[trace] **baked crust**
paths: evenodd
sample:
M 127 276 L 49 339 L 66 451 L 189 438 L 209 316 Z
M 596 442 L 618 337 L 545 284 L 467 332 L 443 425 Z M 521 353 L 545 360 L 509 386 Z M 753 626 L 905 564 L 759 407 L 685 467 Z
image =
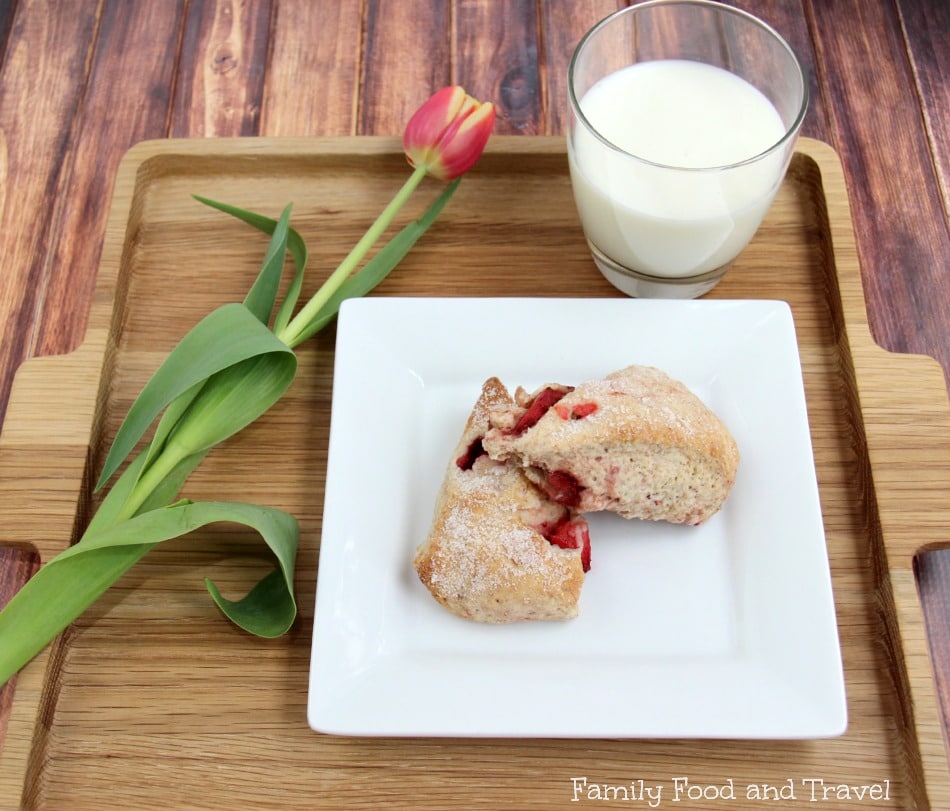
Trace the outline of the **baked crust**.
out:
M 492 459 L 521 465 L 527 476 L 553 496 L 582 512 L 609 510 L 625 517 L 693 524 L 703 523 L 721 508 L 735 481 L 739 457 L 736 441 L 721 420 L 687 387 L 657 368 L 634 365 L 570 389 L 529 427 L 519 432 L 515 427 L 541 392 L 551 388 L 566 390 L 554 383 L 530 395 L 518 391 L 518 403 L 497 403 L 490 411 L 491 428 L 482 442 Z
M 456 616 L 486 623 L 507 623 L 526 620 L 564 620 L 576 617 L 584 573 L 581 549 L 564 549 L 551 543 L 538 528 L 552 527 L 573 517 L 569 509 L 550 500 L 516 465 L 490 459 L 477 444 L 489 428 L 489 409 L 514 404 L 505 386 L 495 377 L 486 381 L 448 465 L 436 505 L 431 531 L 414 556 L 414 565 L 419 577 L 438 602 Z

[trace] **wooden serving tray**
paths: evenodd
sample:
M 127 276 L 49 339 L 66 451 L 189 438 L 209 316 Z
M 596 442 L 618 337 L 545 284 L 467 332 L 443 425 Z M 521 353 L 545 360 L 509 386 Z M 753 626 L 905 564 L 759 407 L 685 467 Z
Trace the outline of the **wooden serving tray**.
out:
M 214 452 L 186 486 L 191 498 L 251 501 L 288 510 L 300 519 L 302 534 L 296 577 L 301 614 L 290 635 L 270 642 L 247 636 L 223 619 L 202 587 L 207 574 L 233 597 L 270 567 L 256 538 L 236 528 L 220 525 L 155 550 L 21 674 L 0 768 L 0 805 L 28 809 L 182 808 L 335 809 L 393 807 L 526 809 L 576 807 L 572 778 L 584 777 L 623 807 L 648 807 L 635 788 L 662 786 L 662 807 L 720 807 L 683 795 L 675 806 L 673 778 L 686 777 L 693 786 L 731 786 L 735 797 L 721 808 L 854 807 L 861 786 L 876 809 L 950 807 L 950 780 L 912 565 L 914 553 L 941 540 L 950 524 L 950 413 L 942 371 L 931 359 L 887 354 L 870 339 L 843 175 L 834 152 L 819 142 L 803 139 L 772 210 L 752 243 L 710 298 L 785 298 L 796 319 L 843 652 L 851 726 L 841 738 L 813 741 L 375 739 L 323 736 L 308 729 L 305 713 L 333 369 L 333 327 L 303 346 L 299 376 L 289 394 L 258 423 Z M 146 379 L 187 328 L 218 304 L 242 298 L 264 254 L 264 236 L 191 200 L 194 192 L 276 216 L 288 201 L 311 249 L 310 292 L 349 249 L 406 176 L 405 162 L 395 138 L 167 141 L 144 143 L 128 153 L 118 176 L 86 341 L 72 355 L 32 360 L 19 371 L 0 445 L 0 511 L 5 541 L 35 546 L 44 562 L 67 545 L 89 518 L 91 482 L 122 416 Z M 497 137 L 430 232 L 374 296 L 619 296 L 594 268 L 577 222 L 562 138 Z M 551 351 L 583 324 L 554 324 Z M 766 784 L 783 790 L 783 802 L 748 797 Z M 584 701 L 584 684 L 564 684 L 564 702 Z M 650 696 L 618 695 L 617 701 L 650 701 Z M 856 787 L 847 800 L 838 786 Z

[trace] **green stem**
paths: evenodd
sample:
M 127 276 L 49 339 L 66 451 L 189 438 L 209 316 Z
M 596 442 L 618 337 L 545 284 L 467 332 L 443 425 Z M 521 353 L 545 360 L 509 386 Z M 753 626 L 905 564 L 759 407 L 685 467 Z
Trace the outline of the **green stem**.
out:
M 183 458 L 182 453 L 172 453 L 167 446 L 142 473 L 116 517 L 114 524 L 118 524 L 135 516 L 139 510 L 153 492 L 175 468 Z
M 380 215 L 347 256 L 316 293 L 277 336 L 285 343 L 292 348 L 299 344 L 307 326 L 320 311 L 333 294 L 348 278 L 382 234 L 425 176 L 426 172 L 425 167 L 417 167 Z

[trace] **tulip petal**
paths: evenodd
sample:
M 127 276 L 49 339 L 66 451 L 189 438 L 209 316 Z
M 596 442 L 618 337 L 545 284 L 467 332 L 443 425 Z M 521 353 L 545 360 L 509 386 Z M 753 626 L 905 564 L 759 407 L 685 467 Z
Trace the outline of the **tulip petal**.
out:
M 451 125 L 464 105 L 467 97 L 463 89 L 459 86 L 445 87 L 433 95 L 413 114 L 405 129 L 403 141 L 404 149 L 418 161 L 417 165 L 427 165 L 434 156 L 434 152 L 447 127 Z
M 440 152 L 438 173 L 434 168 L 431 173 L 443 179 L 450 179 L 465 173 L 472 167 L 483 151 L 492 132 L 495 116 L 494 107 L 489 103 L 478 105 L 467 117 L 458 121 L 452 128 L 451 138 L 446 139 Z

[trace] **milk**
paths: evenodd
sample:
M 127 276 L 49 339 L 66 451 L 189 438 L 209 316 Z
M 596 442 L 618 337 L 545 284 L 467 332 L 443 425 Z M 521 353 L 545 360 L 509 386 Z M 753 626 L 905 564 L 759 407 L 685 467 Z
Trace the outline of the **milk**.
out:
M 742 163 L 769 151 L 788 131 L 773 104 L 753 86 L 728 71 L 701 63 L 682 60 L 659 60 L 634 64 L 601 78 L 581 97 L 580 108 L 590 125 L 619 150 L 609 147 L 578 120 L 569 138 L 569 158 L 575 199 L 586 234 L 592 244 L 616 263 L 650 275 L 668 277 L 695 276 L 720 267 L 732 260 L 750 240 L 772 201 L 786 167 L 788 149 L 777 149 L 756 161 Z

